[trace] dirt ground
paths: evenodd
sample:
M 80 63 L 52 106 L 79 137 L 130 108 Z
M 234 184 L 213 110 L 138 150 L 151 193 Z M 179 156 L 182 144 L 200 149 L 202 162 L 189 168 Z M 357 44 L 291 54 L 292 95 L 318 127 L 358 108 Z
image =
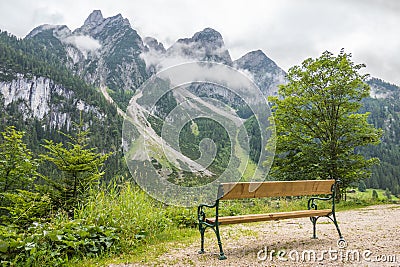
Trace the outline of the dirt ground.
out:
M 338 233 L 332 222 L 325 218 L 320 218 L 317 225 L 317 233 L 318 239 L 312 239 L 312 224 L 308 218 L 295 219 L 267 222 L 224 226 L 220 228 L 223 246 L 227 259 L 222 261 L 218 259 L 218 248 L 215 235 L 211 229 L 207 229 L 205 240 L 205 247 L 206 253 L 201 255 L 197 253 L 200 245 L 200 234 L 198 241 L 188 246 L 173 249 L 160 257 L 153 263 L 146 266 L 297 266 L 393 266 L 400 267 L 400 205 L 380 205 L 349 211 L 337 212 L 337 218 L 342 233 L 347 243 L 346 248 L 337 248 Z M 141 263 L 121 265 L 111 265 L 121 267 L 143 266 Z

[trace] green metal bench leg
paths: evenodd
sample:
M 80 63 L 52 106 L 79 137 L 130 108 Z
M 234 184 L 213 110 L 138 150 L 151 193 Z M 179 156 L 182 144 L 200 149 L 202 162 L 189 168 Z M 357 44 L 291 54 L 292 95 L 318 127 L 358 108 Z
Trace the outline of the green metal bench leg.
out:
M 197 252 L 200 254 L 204 254 L 204 235 L 206 227 L 204 227 L 201 225 L 199 225 L 199 229 L 201 236 L 201 249 Z
M 316 232 L 316 225 L 318 217 L 310 217 L 310 219 L 313 224 L 313 237 L 311 238 L 316 239 L 317 239 Z
M 333 221 L 335 225 L 339 235 L 340 239 L 343 239 L 343 237 L 339 228 L 336 218 L 335 213 L 332 214 L 333 218 Z
M 220 249 L 220 253 L 219 260 L 223 260 L 227 259 L 227 258 L 224 253 L 222 248 L 222 244 L 219 231 L 219 227 L 217 223 L 214 230 L 215 231 L 217 238 L 219 249 Z

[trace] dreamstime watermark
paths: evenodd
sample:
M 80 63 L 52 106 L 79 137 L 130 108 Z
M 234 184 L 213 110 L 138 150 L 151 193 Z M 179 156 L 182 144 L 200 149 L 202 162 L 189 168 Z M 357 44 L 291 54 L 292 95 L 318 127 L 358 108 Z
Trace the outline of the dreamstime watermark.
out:
M 338 249 L 330 248 L 326 250 L 312 250 L 314 249 L 300 251 L 295 249 L 291 250 L 281 249 L 276 250 L 274 249 L 269 249 L 265 247 L 257 252 L 257 261 L 265 261 L 294 262 L 292 263 L 300 262 L 317 263 L 325 261 L 332 262 L 372 263 L 397 263 L 397 255 L 393 254 L 389 255 L 382 254 L 376 255 L 369 249 L 364 250 L 354 249 Z
M 245 172 L 250 161 L 250 144 L 252 136 L 244 124 L 251 115 L 258 126 L 260 154 L 253 174 L 248 181 L 263 182 L 273 161 L 275 149 L 272 136 L 275 132 L 271 122 L 271 112 L 265 96 L 249 77 L 227 65 L 207 62 L 191 62 L 164 69 L 154 75 L 141 86 L 131 100 L 128 106 L 122 132 L 124 156 L 129 169 L 137 184 L 150 195 L 160 201 L 170 205 L 193 207 L 203 203 L 213 203 L 216 199 L 219 184 L 223 182 L 238 182 Z M 229 140 L 224 156 L 224 165 L 220 163 L 221 158 L 216 157 L 222 136 L 205 137 L 199 142 L 188 145 L 191 140 L 187 138 L 183 141 L 182 131 L 190 126 L 193 135 L 198 134 L 196 121 L 207 119 L 222 130 L 218 133 Z M 191 186 L 174 181 L 182 181 L 187 177 L 201 182 Z M 199 158 L 189 157 L 187 150 L 193 149 L 193 145 L 197 146 Z M 211 167 L 218 160 L 218 173 Z M 228 159 L 227 150 L 230 154 Z M 268 149 L 264 149 L 268 145 Z

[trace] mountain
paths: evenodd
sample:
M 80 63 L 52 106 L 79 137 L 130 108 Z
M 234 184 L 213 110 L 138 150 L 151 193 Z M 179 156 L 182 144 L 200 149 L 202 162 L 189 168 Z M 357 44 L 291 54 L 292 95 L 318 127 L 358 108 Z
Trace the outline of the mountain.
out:
M 150 50 L 150 49 L 154 51 L 158 52 L 162 54 L 164 54 L 166 53 L 166 49 L 165 49 L 163 44 L 159 42 L 158 41 L 158 40 L 152 37 L 145 37 L 143 41 L 147 49 Z
M 40 151 L 40 143 L 43 138 L 61 140 L 57 130 L 68 132 L 72 129 L 73 122 L 77 122 L 81 113 L 84 121 L 88 121 L 96 136 L 92 143 L 104 151 L 116 151 L 111 169 L 115 172 L 126 170 L 121 165 L 120 135 L 122 118 L 117 115 L 116 106 L 107 102 L 101 92 L 108 94 L 119 107 L 125 110 L 132 95 L 157 68 L 151 69 L 152 64 L 146 61 L 146 55 L 156 53 L 158 60 L 176 58 L 187 61 L 199 60 L 223 63 L 232 66 L 232 60 L 220 33 L 213 29 L 207 28 L 194 34 L 191 38 L 179 39 L 171 48 L 165 49 L 163 44 L 151 37 L 141 38 L 128 21 L 119 14 L 109 18 L 104 18 L 98 9 L 91 13 L 82 26 L 72 31 L 65 25 L 42 25 L 35 28 L 22 41 L 6 33 L 2 33 L 3 56 L 1 78 L 0 102 L 3 113 L 2 119 L 9 124 L 13 124 L 27 132 L 30 145 Z M 172 108 L 177 100 L 171 93 L 160 102 L 158 116 L 163 116 L 161 111 Z M 211 97 L 220 97 L 221 93 L 213 88 L 197 87 L 202 95 L 207 94 Z M 218 126 L 206 121 L 198 121 L 200 131 L 207 131 Z M 152 127 L 156 131 L 159 120 L 157 116 L 148 118 Z M 192 156 L 191 152 L 183 150 L 184 155 L 175 154 L 177 159 Z M 226 164 L 225 156 L 219 156 L 219 160 Z M 214 164 L 212 168 L 217 171 L 222 167 Z M 107 138 L 101 138 L 102 133 L 107 134 Z M 209 135 L 201 132 L 200 137 Z M 221 140 L 223 146 L 229 146 Z M 183 140 L 184 143 L 192 140 Z M 218 130 L 222 135 L 223 130 Z
M 190 37 L 178 39 L 170 48 L 151 37 L 142 38 L 126 18 L 120 15 L 104 18 L 100 10 L 94 10 L 78 29 L 71 30 L 65 25 L 42 25 L 35 28 L 24 39 L 19 39 L 6 32 L 0 32 L 0 109 L 1 131 L 7 125 L 14 125 L 18 128 L 26 131 L 28 145 L 35 151 L 40 152 L 43 138 L 59 141 L 64 140 L 57 130 L 69 132 L 81 117 L 93 131 L 92 145 L 98 147 L 102 151 L 115 151 L 107 165 L 108 177 L 118 174 L 126 175 L 127 170 L 122 159 L 121 134 L 123 117 L 117 107 L 125 111 L 132 96 L 136 93 L 147 94 L 138 91 L 146 80 L 159 70 L 184 62 L 205 61 L 225 64 L 243 73 L 253 80 L 265 96 L 276 94 L 278 85 L 285 82 L 285 72 L 261 50 L 252 51 L 233 61 L 221 34 L 213 28 L 206 28 L 195 33 Z M 399 161 L 400 127 L 399 108 L 400 88 L 373 77 L 368 82 L 371 87 L 371 97 L 364 100 L 364 111 L 371 112 L 370 122 L 386 131 L 380 146 L 363 149 L 361 152 L 371 156 L 378 156 L 381 160 L 381 166 L 375 167 L 373 178 L 366 181 L 368 186 L 378 188 L 389 188 L 394 193 L 400 193 L 400 170 L 397 166 Z M 182 150 L 171 152 L 177 160 L 189 162 L 202 156 L 198 146 L 203 138 L 217 139 L 217 161 L 212 163 L 209 172 L 219 173 L 227 163 L 225 158 L 229 153 L 230 143 L 225 139 L 226 134 L 222 128 L 213 122 L 201 119 L 194 119 L 191 124 L 183 125 L 181 138 Z M 251 139 L 250 156 L 256 162 L 261 150 L 260 143 L 253 142 L 260 133 L 255 127 L 253 114 L 243 102 L 223 88 L 208 84 L 191 85 L 188 92 L 194 96 L 211 98 L 222 102 L 228 106 L 231 113 L 236 113 L 252 133 Z M 186 96 L 171 92 L 160 98 L 154 110 L 149 112 L 147 120 L 143 125 L 147 132 L 158 136 L 153 136 L 154 147 L 162 147 L 160 126 L 167 119 L 167 113 L 183 103 Z M 182 174 L 172 170 L 172 176 L 182 179 Z M 111 98 L 116 104 L 109 103 Z
M 120 145 L 121 139 L 118 135 L 122 128 L 122 118 L 118 116 L 116 107 L 107 101 L 100 91 L 74 74 L 60 62 L 60 56 L 52 46 L 44 47 L 31 39 L 19 39 L 5 32 L 0 32 L 0 122 L 0 132 L 8 125 L 15 125 L 17 129 L 25 131 L 28 144 L 34 152 L 39 153 L 43 152 L 40 144 L 43 144 L 43 139 L 49 139 L 59 142 L 66 138 L 57 131 L 70 132 L 75 127 L 73 123 L 79 123 L 81 118 L 86 126 L 91 128 L 92 132 L 91 145 L 98 147 L 102 151 L 113 151 L 114 155 L 110 159 L 108 163 L 111 167 L 107 170 L 107 178 L 118 173 L 118 169 L 122 169 L 122 153 Z M 51 44 L 58 44 L 55 38 Z M 61 27 L 51 27 L 52 31 Z
M 215 30 L 211 28 L 206 28 L 201 31 L 197 32 L 190 38 L 184 38 L 180 39 L 174 44 L 166 51 L 168 57 L 183 57 L 190 60 L 209 61 L 227 64 L 228 65 L 232 65 L 232 60 L 228 50 L 226 48 L 222 37 L 220 33 Z
M 251 74 L 254 81 L 257 86 L 262 90 L 264 94 L 269 95 L 275 95 L 277 92 L 278 85 L 285 83 L 285 77 L 286 73 L 273 61 L 265 55 L 263 51 L 257 50 L 248 53 L 233 62 L 234 67 L 240 70 L 245 70 L 246 72 Z
M 376 157 L 380 159 L 380 165 L 373 167 L 373 174 L 371 178 L 366 180 L 367 186 L 373 188 L 389 189 L 394 195 L 400 195 L 400 168 L 399 164 L 400 160 L 400 87 L 396 85 L 388 83 L 378 78 L 372 78 L 367 82 L 371 88 L 371 97 L 363 100 L 364 106 L 362 112 L 370 112 L 369 121 L 376 127 L 380 128 L 384 131 L 381 144 L 362 149 L 362 152 L 368 156 Z
M 107 18 L 103 18 L 101 11 L 96 10 L 91 13 L 82 26 L 72 32 L 65 26 L 53 26 L 45 25 L 37 27 L 27 35 L 26 39 L 33 39 L 47 47 L 52 47 L 55 53 L 59 55 L 62 62 L 68 66 L 72 71 L 80 76 L 87 82 L 96 86 L 106 86 L 109 90 L 110 95 L 118 105 L 125 109 L 131 97 L 135 91 L 148 77 L 145 62 L 140 56 L 145 50 L 142 38 L 138 34 L 131 26 L 128 20 L 124 18 L 119 14 L 115 16 Z

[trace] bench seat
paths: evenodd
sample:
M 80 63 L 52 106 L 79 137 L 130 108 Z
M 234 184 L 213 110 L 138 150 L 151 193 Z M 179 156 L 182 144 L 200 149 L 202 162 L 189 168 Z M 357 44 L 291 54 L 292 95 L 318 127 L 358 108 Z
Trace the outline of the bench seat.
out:
M 332 213 L 332 209 L 325 209 L 323 210 L 304 210 L 296 211 L 282 212 L 262 214 L 254 214 L 244 215 L 232 216 L 218 217 L 218 223 L 222 225 L 225 224 L 233 224 L 242 223 L 257 222 L 264 221 L 277 220 L 293 218 L 311 217 L 322 216 L 327 216 Z M 215 222 L 215 217 L 213 218 L 207 218 L 206 221 L 207 223 L 214 224 Z

